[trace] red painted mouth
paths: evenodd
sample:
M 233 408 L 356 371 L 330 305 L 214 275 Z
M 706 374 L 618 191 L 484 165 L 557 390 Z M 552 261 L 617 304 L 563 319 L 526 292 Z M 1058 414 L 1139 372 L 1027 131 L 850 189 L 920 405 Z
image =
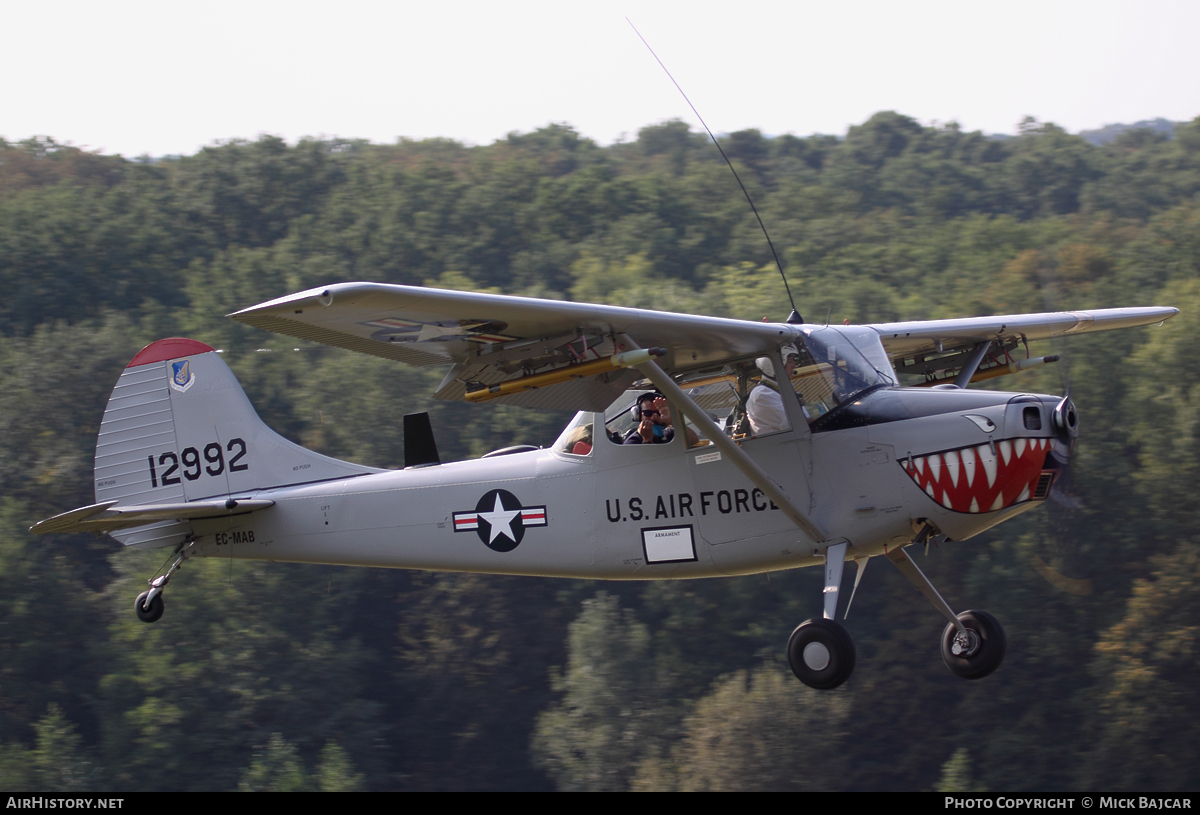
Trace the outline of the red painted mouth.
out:
M 912 456 L 899 462 L 921 489 L 945 508 L 962 513 L 976 513 L 996 511 L 1023 502 L 1045 498 L 1054 474 L 1044 478 L 1044 471 L 1052 470 L 1047 461 L 1052 440 L 1044 438 L 1016 438 L 920 456 Z

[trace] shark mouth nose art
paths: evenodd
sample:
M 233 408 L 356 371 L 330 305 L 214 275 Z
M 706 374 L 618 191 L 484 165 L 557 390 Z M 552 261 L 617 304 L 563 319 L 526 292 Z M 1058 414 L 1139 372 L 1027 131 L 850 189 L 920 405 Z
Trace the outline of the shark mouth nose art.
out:
M 955 512 L 975 513 L 996 511 L 1025 501 L 1045 499 L 1058 471 L 1049 458 L 1051 440 L 1044 438 L 1016 438 L 901 459 L 900 464 L 917 485 L 942 506 Z

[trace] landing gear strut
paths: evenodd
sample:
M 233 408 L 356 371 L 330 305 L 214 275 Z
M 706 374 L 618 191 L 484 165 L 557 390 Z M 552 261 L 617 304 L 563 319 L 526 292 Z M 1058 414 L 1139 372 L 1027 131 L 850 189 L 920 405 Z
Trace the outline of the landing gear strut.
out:
M 856 648 L 847 630 L 835 621 L 840 586 L 848 544 L 844 542 L 827 546 L 825 555 L 824 617 L 802 622 L 792 633 L 787 646 L 788 661 L 795 675 L 808 686 L 821 690 L 836 688 L 850 677 L 856 662 Z M 887 556 L 905 576 L 949 621 L 942 634 L 941 649 L 944 662 L 954 674 L 965 679 L 980 679 L 994 672 L 1002 662 L 1006 651 L 1006 636 L 1000 623 L 989 613 L 976 609 L 956 615 L 905 550 L 902 546 L 887 552 Z M 935 528 L 922 520 L 920 529 L 911 544 L 926 544 L 934 538 Z M 858 567 L 853 587 L 858 588 L 867 559 L 855 560 Z
M 172 575 L 181 568 L 183 562 L 195 553 L 195 538 L 184 543 L 177 552 L 178 556 L 169 569 L 162 575 L 149 580 L 150 589 L 138 595 L 135 602 L 135 611 L 139 619 L 143 622 L 150 623 L 155 622 L 161 618 L 164 612 L 164 602 L 162 594 Z
M 944 662 L 954 674 L 965 679 L 980 679 L 992 673 L 1002 663 L 1006 650 L 1006 636 L 999 622 L 988 612 L 977 610 L 966 611 L 956 615 L 902 547 L 888 552 L 887 556 L 909 580 L 949 621 L 942 634 L 941 651 Z M 929 524 L 925 524 L 913 543 L 917 544 L 926 542 L 934 530 Z
M 789 663 L 795 675 L 805 684 L 819 690 L 826 690 L 838 687 L 849 678 L 856 664 L 856 651 L 852 638 L 843 626 L 835 621 L 838 596 L 848 543 L 842 543 L 829 545 L 826 552 L 824 599 L 824 618 L 810 619 L 800 624 L 790 636 L 787 649 Z M 860 563 L 858 577 L 861 577 L 862 567 Z

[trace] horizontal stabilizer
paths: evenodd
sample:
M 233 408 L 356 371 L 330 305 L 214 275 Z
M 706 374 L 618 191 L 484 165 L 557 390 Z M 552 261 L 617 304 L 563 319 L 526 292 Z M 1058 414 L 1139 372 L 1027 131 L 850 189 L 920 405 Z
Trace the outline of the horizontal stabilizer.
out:
M 75 509 L 39 522 L 29 529 L 34 534 L 93 532 L 102 533 L 164 521 L 183 521 L 195 519 L 225 517 L 246 514 L 272 506 L 274 501 L 262 499 L 222 499 L 177 503 L 170 503 L 117 507 L 115 501 L 108 501 Z

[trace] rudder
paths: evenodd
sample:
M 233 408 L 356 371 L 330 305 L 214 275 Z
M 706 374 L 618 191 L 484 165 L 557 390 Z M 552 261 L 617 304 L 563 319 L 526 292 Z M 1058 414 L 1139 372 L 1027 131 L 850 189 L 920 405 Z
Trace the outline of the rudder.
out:
M 189 501 L 369 473 L 380 470 L 341 461 L 309 451 L 279 436 L 262 422 L 230 369 L 213 348 L 191 339 L 173 338 L 155 341 L 136 355 L 119 378 L 106 408 L 96 446 L 95 471 L 96 503 L 117 500 L 121 506 Z

